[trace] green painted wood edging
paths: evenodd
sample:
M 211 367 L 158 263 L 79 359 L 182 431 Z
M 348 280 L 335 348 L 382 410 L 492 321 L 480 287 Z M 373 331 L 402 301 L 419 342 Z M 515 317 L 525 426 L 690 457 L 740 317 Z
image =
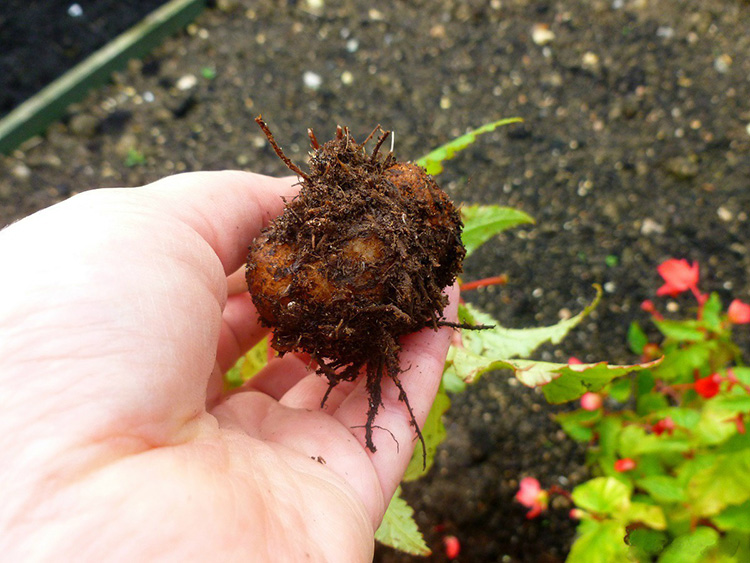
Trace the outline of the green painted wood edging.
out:
M 68 105 L 82 99 L 89 90 L 106 82 L 114 71 L 124 67 L 129 59 L 142 57 L 149 52 L 166 37 L 190 23 L 205 8 L 206 0 L 172 0 L 147 16 L 137 24 L 123 33 L 6 115 L 0 122 L 0 153 L 8 153 L 25 140 L 44 131 L 50 124 L 63 115 Z

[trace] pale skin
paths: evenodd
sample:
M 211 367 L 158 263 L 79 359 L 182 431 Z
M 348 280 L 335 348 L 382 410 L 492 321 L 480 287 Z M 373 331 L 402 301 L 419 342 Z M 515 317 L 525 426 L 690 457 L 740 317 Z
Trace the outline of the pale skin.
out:
M 275 359 L 247 385 L 231 395 L 223 392 L 222 373 L 266 334 L 243 284 L 242 269 L 249 243 L 297 190 L 296 179 L 275 179 L 243 172 L 201 172 L 169 177 L 143 188 L 92 190 L 24 219 L 0 232 L 0 539 L 0 554 L 7 561 L 371 561 L 374 533 L 407 465 L 416 441 L 408 413 L 392 381 L 384 381 L 383 401 L 374 435 L 376 454 L 363 448 L 368 396 L 361 381 L 338 385 L 322 410 L 319 404 L 328 384 L 295 355 Z M 401 379 L 418 422 L 422 424 L 436 393 L 451 335 L 450 327 L 435 331 L 427 329 L 402 339 Z M 453 288 L 446 318 L 454 322 L 458 292 Z

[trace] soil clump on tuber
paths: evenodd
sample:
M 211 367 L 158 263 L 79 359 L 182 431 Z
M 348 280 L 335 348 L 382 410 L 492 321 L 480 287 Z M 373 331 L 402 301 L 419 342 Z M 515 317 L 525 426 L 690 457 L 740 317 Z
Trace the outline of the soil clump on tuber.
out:
M 361 145 L 352 139 L 347 128 L 337 127 L 335 138 L 321 145 L 309 130 L 312 148 L 308 174 L 304 172 L 286 157 L 260 116 L 256 120 L 281 160 L 302 179 L 300 192 L 250 246 L 246 272 L 248 286 L 262 323 L 273 328 L 272 346 L 281 354 L 294 351 L 307 352 L 317 364 L 317 372 L 328 379 L 329 387 L 323 399 L 323 405 L 332 389 L 342 381 L 354 381 L 363 371 L 370 400 L 365 427 L 366 448 L 375 451 L 372 437 L 375 419 L 381 404 L 381 381 L 387 376 L 395 382 L 422 445 L 424 441 L 399 377 L 399 338 L 426 327 L 455 326 L 441 319 L 447 299 L 442 290 L 453 283 L 461 268 L 465 251 L 461 241 L 462 221 L 450 198 L 419 165 L 397 161 L 392 153 L 381 150 L 390 133 L 377 128 Z M 365 146 L 380 132 L 370 152 Z

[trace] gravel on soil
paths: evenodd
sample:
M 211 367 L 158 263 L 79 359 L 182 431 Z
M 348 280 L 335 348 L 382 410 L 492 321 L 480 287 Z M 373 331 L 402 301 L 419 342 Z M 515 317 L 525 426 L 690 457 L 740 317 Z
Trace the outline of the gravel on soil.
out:
M 185 170 L 236 168 L 277 175 L 286 173 L 252 119 L 261 112 L 289 156 L 300 164 L 308 153 L 307 127 L 314 128 L 319 139 L 331 137 L 337 124 L 348 125 L 357 139 L 365 137 L 377 123 L 395 131 L 398 158 L 415 158 L 473 127 L 502 117 L 521 116 L 525 122 L 493 132 L 449 163 L 439 181 L 457 202 L 509 204 L 534 216 L 537 224 L 519 229 L 480 249 L 466 264 L 465 280 L 506 273 L 510 283 L 465 295 L 508 327 L 548 325 L 579 311 L 594 297 L 593 282 L 605 287 L 605 299 L 590 317 L 557 348 L 545 347 L 536 357 L 564 362 L 572 354 L 585 361 L 634 362 L 624 342 L 629 322 L 647 320 L 638 305 L 659 287 L 656 264 L 671 256 L 700 261 L 703 291 L 717 291 L 725 303 L 734 297 L 749 301 L 750 200 L 750 3 L 726 0 L 446 0 L 409 2 L 225 0 L 143 61 L 134 61 L 110 83 L 71 109 L 67 118 L 0 161 L 0 226 L 82 190 L 105 186 L 137 186 Z M 576 529 L 565 506 L 555 506 L 542 518 L 526 521 L 524 508 L 512 500 L 520 479 L 528 475 L 569 488 L 585 479 L 584 450 L 563 437 L 540 393 L 519 386 L 504 372 L 488 375 L 454 400 L 447 417 L 448 437 L 429 476 L 403 489 L 437 561 L 443 560 L 441 537 L 449 532 L 461 540 L 463 561 L 561 561 L 566 555 Z M 382 548 L 375 559 L 389 562 L 419 560 Z M 686 315 L 690 302 L 678 300 L 674 305 Z M 750 341 L 744 333 L 740 344 L 747 350 Z

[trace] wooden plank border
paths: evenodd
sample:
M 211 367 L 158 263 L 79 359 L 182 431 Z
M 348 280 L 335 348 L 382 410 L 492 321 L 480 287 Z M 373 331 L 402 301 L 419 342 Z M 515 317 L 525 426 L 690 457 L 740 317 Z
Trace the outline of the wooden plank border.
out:
M 53 122 L 62 116 L 69 105 L 82 99 L 89 90 L 106 82 L 113 72 L 124 67 L 129 59 L 143 57 L 165 38 L 194 20 L 205 8 L 206 0 L 172 0 L 147 16 L 137 24 L 117 37 L 13 110 L 0 121 L 0 152 L 7 154 L 27 139 L 44 131 Z

